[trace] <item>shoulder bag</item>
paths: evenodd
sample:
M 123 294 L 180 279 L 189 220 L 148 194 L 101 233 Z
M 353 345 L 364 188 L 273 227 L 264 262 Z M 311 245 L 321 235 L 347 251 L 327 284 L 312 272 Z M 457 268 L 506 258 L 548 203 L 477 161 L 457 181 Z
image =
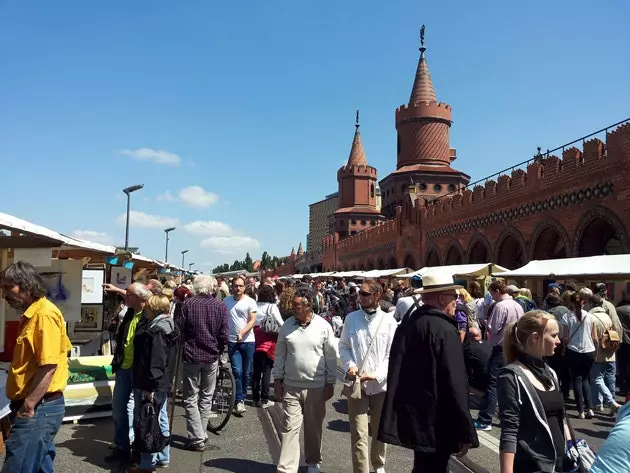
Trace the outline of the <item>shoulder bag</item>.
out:
M 342 395 L 346 396 L 347 398 L 356 400 L 362 398 L 360 375 L 373 346 L 385 317 L 390 316 L 386 313 L 383 313 L 374 334 L 371 339 L 366 352 L 363 358 L 361 365 L 357 371 L 357 375 L 353 381 L 344 384 L 342 391 Z
M 578 467 L 572 471 L 579 473 L 587 473 L 591 468 L 595 460 L 595 454 L 588 444 L 584 439 L 577 439 L 571 423 L 565 411 L 565 420 L 570 433 L 571 439 L 567 443 L 567 454 L 571 460 L 573 460 Z

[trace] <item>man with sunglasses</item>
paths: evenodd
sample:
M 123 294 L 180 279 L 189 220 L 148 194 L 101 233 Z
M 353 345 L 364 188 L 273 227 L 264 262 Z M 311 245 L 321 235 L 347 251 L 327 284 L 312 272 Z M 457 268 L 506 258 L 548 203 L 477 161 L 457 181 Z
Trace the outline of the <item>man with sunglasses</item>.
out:
M 457 325 L 454 319 L 460 286 L 455 285 L 451 274 L 436 271 L 423 276 L 423 288 L 417 292 L 422 294 L 424 305 L 404 318 L 395 334 L 390 353 L 386 395 L 382 411 L 378 439 L 384 442 L 414 450 L 414 468 L 412 473 L 447 473 L 450 455 L 464 456 L 471 445 L 478 446 L 478 440 L 468 406 L 468 386 L 464 355 Z
M 379 302 L 382 292 L 381 285 L 372 278 L 364 281 L 359 290 L 360 309 L 347 315 L 342 331 L 339 343 L 339 353 L 348 380 L 353 380 L 358 377 L 361 382 L 361 399 L 348 398 L 348 409 L 351 436 L 353 473 L 370 473 L 370 461 L 376 473 L 385 473 L 386 445 L 378 440 L 375 434 L 378 430 L 383 403 L 385 396 L 390 348 L 398 325 L 392 314 L 384 312 L 380 307 Z M 369 422 L 371 425 L 373 434 L 368 456 Z

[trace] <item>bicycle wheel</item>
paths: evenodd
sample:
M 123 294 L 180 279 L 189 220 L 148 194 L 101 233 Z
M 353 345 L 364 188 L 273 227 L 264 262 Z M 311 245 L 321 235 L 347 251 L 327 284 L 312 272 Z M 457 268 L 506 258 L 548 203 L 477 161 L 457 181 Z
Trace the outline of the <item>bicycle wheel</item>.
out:
M 234 408 L 235 398 L 235 379 L 229 367 L 221 366 L 218 373 L 215 391 L 213 396 L 211 412 L 207 427 L 209 431 L 216 433 L 225 427 L 231 415 Z

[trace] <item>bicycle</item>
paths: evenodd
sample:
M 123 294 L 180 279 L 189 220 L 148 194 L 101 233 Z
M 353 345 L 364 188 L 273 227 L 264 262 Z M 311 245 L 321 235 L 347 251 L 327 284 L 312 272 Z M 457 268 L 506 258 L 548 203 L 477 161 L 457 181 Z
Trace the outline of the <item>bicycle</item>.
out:
M 226 426 L 234 409 L 236 392 L 235 385 L 235 380 L 229 362 L 229 358 L 227 352 L 220 354 L 217 374 L 216 385 L 212 401 L 211 414 L 208 422 L 207 429 L 213 433 L 217 433 Z

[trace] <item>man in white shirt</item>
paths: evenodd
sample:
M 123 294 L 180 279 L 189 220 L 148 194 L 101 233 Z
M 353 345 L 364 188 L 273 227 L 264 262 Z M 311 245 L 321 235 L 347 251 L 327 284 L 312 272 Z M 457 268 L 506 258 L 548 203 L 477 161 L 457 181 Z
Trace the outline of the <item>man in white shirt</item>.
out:
M 401 322 L 405 317 L 409 315 L 417 309 L 422 306 L 422 296 L 417 292 L 421 290 L 422 280 L 418 275 L 411 278 L 410 283 L 414 290 L 410 296 L 403 296 L 398 299 L 394 313 L 394 317 L 397 321 Z
M 358 376 L 361 381 L 361 399 L 348 399 L 352 452 L 353 473 L 370 473 L 370 459 L 376 473 L 385 473 L 386 445 L 377 439 L 377 435 L 383 403 L 385 398 L 390 348 L 398 325 L 390 313 L 384 312 L 379 305 L 382 290 L 380 285 L 375 279 L 364 280 L 359 291 L 361 309 L 348 314 L 345 320 L 339 343 L 339 352 L 348 381 Z M 369 437 L 368 414 L 373 433 L 370 456 L 368 456 L 368 441 Z
M 332 328 L 324 318 L 313 313 L 316 295 L 315 290 L 309 286 L 297 286 L 292 304 L 295 315 L 286 320 L 280 330 L 276 346 L 274 366 L 272 371 L 276 400 L 282 403 L 284 417 L 281 434 L 281 450 L 276 473 L 296 473 L 299 467 L 300 457 L 299 439 L 302 422 L 304 422 L 304 455 L 308 468 L 307 473 L 319 473 L 322 459 L 321 450 L 322 430 L 327 401 L 333 396 L 337 367 L 337 355 Z
M 231 367 L 235 380 L 236 391 L 235 402 L 235 414 L 243 415 L 246 410 L 244 402 L 251 377 L 253 358 L 255 351 L 255 338 L 253 328 L 256 322 L 257 302 L 245 294 L 245 280 L 241 277 L 235 277 L 232 282 L 233 295 L 226 297 L 223 301 L 227 307 L 230 315 L 228 321 L 229 334 L 228 351 L 230 358 Z

